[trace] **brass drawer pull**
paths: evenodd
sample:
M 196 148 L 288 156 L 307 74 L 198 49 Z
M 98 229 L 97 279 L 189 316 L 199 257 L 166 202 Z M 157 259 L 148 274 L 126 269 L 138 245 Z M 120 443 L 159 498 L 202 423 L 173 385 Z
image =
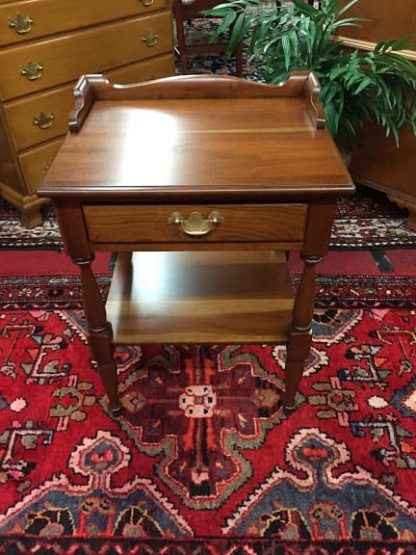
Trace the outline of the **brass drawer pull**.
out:
M 21 75 L 26 77 L 29 80 L 35 80 L 41 77 L 42 72 L 44 68 L 43 65 L 38 62 L 35 62 L 29 61 L 27 65 L 23 68 L 21 68 L 20 73 Z
M 42 111 L 39 115 L 33 118 L 33 124 L 35 125 L 41 129 L 46 129 L 52 126 L 55 118 L 54 114 L 50 112 L 44 112 Z
M 218 225 L 224 223 L 224 219 L 219 211 L 212 211 L 206 220 L 199 212 L 192 212 L 188 219 L 183 218 L 180 212 L 174 211 L 168 219 L 168 223 L 177 225 L 185 234 L 195 237 L 200 237 L 206 235 L 214 229 Z
M 153 5 L 154 1 L 155 0 L 141 0 L 141 1 L 143 5 L 143 6 L 148 7 L 152 5 Z
M 158 34 L 151 31 L 147 32 L 143 35 L 142 40 L 148 47 L 152 47 L 155 46 L 158 41 L 159 37 L 159 35 Z
M 27 33 L 31 30 L 34 19 L 29 16 L 18 13 L 14 18 L 9 18 L 8 27 L 14 29 L 17 34 L 23 34 Z

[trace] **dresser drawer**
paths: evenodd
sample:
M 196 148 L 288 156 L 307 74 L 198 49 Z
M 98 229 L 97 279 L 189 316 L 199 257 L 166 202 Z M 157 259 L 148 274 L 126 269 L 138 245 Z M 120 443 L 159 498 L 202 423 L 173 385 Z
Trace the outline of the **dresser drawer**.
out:
M 4 107 L 4 111 L 7 119 L 15 147 L 19 151 L 28 148 L 39 143 L 47 141 L 55 137 L 66 134 L 68 127 L 68 114 L 74 104 L 73 91 L 72 84 L 49 92 L 29 96 L 29 98 L 15 102 Z
M 260 204 L 258 205 L 181 205 L 177 206 L 151 205 L 134 206 L 118 205 L 84 205 L 84 213 L 89 239 L 93 243 L 141 243 L 201 242 L 297 242 L 303 239 L 308 204 Z M 196 228 L 203 231 L 212 227 L 208 233 L 199 236 L 190 235 Z M 216 224 L 208 222 L 211 216 L 211 221 L 217 219 L 220 223 Z M 182 216 L 184 223 L 174 223 Z M 193 220 L 189 220 L 192 213 L 197 213 Z
M 74 106 L 73 86 L 72 84 L 43 93 L 33 95 L 25 99 L 11 102 L 3 106 L 15 147 L 19 151 L 48 140 L 66 134 L 68 127 L 68 114 Z M 173 57 L 169 54 L 158 58 L 128 65 L 118 69 L 105 72 L 105 76 L 115 83 L 125 84 L 143 81 L 170 75 L 173 73 Z
M 50 165 L 54 159 L 63 141 L 63 137 L 47 144 L 39 146 L 19 155 L 18 157 L 21 169 L 25 179 L 28 194 L 35 194 L 41 181 L 43 180 Z
M 0 46 L 18 44 L 30 40 L 38 39 L 51 34 L 56 34 L 85 27 L 144 14 L 163 9 L 165 5 L 165 0 L 42 0 L 29 0 L 21 2 L 0 5 Z
M 1 94 L 3 99 L 13 98 L 75 80 L 82 74 L 103 72 L 108 69 L 156 56 L 165 52 L 170 52 L 172 47 L 172 27 L 171 14 L 166 12 L 101 27 L 15 48 L 3 50 L 0 55 Z

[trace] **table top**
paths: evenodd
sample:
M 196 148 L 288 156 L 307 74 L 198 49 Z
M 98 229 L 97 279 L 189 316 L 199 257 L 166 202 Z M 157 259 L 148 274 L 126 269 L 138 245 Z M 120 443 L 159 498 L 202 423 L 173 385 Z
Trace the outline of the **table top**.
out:
M 170 199 L 205 200 L 280 200 L 284 198 L 327 194 L 336 196 L 353 191 L 353 184 L 338 150 L 326 129 L 317 129 L 307 109 L 305 97 L 186 98 L 99 99 L 95 101 L 79 132 L 68 135 L 41 188 L 41 194 L 54 197 L 71 196 L 104 200 L 118 198 L 133 200 L 139 198 L 145 201 L 162 201 L 168 194 Z

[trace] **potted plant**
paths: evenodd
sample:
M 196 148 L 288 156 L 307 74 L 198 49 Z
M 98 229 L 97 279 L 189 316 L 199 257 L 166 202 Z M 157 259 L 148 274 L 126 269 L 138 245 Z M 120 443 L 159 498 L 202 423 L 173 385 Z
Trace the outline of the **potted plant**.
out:
M 271 83 L 284 82 L 291 71 L 312 70 L 321 83 L 320 99 L 326 113 L 327 126 L 341 150 L 350 149 L 366 122 L 374 120 L 384 127 L 387 136 L 392 134 L 398 147 L 399 141 L 399 131 L 409 123 L 416 135 L 416 69 L 414 64 L 399 52 L 404 49 L 416 49 L 411 37 L 379 42 L 372 51 L 355 50 L 345 47 L 337 37 L 339 29 L 346 26 L 359 25 L 362 20 L 344 16 L 350 7 L 359 1 L 352 0 L 347 3 L 342 0 L 320 0 L 318 9 L 301 0 L 231 0 L 203 13 L 204 15 L 221 17 L 222 21 L 217 30 L 217 35 L 229 29 L 230 35 L 229 48 L 231 52 L 242 39 L 246 42 L 248 52 L 256 66 L 262 80 Z

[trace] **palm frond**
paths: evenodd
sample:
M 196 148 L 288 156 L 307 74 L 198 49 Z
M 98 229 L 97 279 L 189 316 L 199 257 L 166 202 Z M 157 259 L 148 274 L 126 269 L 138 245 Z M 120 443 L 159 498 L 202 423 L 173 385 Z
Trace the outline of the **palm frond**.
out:
M 333 41 L 333 36 L 340 28 L 360 25 L 364 19 L 344 15 L 360 0 L 351 0 L 345 3 L 341 0 L 321 0 L 319 10 L 302 0 L 277 2 L 273 0 L 231 0 L 203 13 L 223 18 L 215 36 L 228 29 L 230 33 L 229 49 L 233 50 L 244 39 L 250 59 L 255 62 L 264 81 L 272 83 L 279 83 L 285 80 L 291 71 L 306 70 L 314 71 L 321 83 L 321 101 L 326 111 L 327 127 L 339 145 L 345 144 L 358 135 L 366 122 L 372 120 L 379 122 L 384 128 L 387 135 L 392 135 L 398 146 L 400 129 L 409 124 L 416 135 L 416 65 L 401 54 L 401 50 L 416 50 L 415 35 L 382 41 L 376 44 L 374 50 L 369 52 L 347 49 L 338 41 Z

